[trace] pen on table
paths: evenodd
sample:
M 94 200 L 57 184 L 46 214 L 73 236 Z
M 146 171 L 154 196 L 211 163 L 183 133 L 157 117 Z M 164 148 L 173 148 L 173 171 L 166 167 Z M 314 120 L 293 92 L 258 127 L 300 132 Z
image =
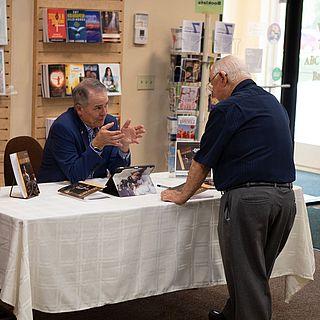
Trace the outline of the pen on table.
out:
M 165 188 L 169 188 L 169 187 L 164 185 L 158 184 L 157 183 L 157 187 Z

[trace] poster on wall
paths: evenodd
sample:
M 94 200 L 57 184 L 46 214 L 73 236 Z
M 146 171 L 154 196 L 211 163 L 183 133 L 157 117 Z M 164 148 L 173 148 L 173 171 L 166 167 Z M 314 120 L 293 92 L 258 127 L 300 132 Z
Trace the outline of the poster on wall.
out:
M 3 48 L 0 48 L 0 95 L 3 94 L 5 94 L 5 71 L 4 56 L 4 52 Z
M 6 0 L 0 0 L 0 45 L 6 45 L 8 44 L 7 33 L 7 23 L 6 4 Z
M 255 48 L 246 48 L 245 51 L 245 62 L 249 72 L 254 73 L 261 73 L 262 71 L 262 65 L 263 49 Z

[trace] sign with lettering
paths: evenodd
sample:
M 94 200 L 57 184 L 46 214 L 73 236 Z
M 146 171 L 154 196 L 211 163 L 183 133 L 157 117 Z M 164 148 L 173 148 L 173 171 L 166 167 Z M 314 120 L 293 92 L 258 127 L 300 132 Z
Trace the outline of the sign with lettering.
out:
M 195 3 L 195 11 L 199 13 L 211 13 L 222 14 L 223 12 L 223 8 L 224 0 L 196 0 Z

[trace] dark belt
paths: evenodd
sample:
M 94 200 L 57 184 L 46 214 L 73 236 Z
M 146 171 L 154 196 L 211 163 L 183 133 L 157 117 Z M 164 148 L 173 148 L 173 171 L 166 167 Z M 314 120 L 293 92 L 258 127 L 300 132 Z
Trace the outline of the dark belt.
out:
M 293 189 L 293 184 L 291 183 L 280 183 L 262 182 L 249 182 L 247 183 L 246 183 L 231 187 L 226 189 L 224 192 L 227 192 L 234 189 L 252 187 L 276 187 Z

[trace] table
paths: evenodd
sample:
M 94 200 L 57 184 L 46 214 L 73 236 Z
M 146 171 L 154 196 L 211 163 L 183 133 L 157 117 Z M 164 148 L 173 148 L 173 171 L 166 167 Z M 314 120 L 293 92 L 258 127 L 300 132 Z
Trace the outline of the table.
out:
M 205 287 L 225 283 L 224 274 L 217 234 L 218 212 L 221 193 L 213 190 L 207 191 L 183 206 L 160 201 L 159 194 L 148 195 L 126 198 L 113 197 L 93 200 L 78 200 L 58 194 L 57 189 L 61 187 L 61 183 L 39 184 L 41 195 L 28 200 L 9 198 L 9 187 L 2 188 L 0 192 L 0 299 L 13 306 L 18 320 L 32 320 L 32 308 L 45 312 L 65 312 L 85 309 L 128 300 L 190 288 Z M 292 295 L 313 279 L 315 264 L 307 212 L 301 188 L 296 187 L 295 192 L 297 207 L 297 216 L 286 246 L 276 262 L 272 276 L 286 276 L 285 300 L 289 301 Z M 165 185 L 174 185 L 180 182 L 176 179 L 169 179 L 167 173 L 157 173 L 152 176 L 153 181 Z

